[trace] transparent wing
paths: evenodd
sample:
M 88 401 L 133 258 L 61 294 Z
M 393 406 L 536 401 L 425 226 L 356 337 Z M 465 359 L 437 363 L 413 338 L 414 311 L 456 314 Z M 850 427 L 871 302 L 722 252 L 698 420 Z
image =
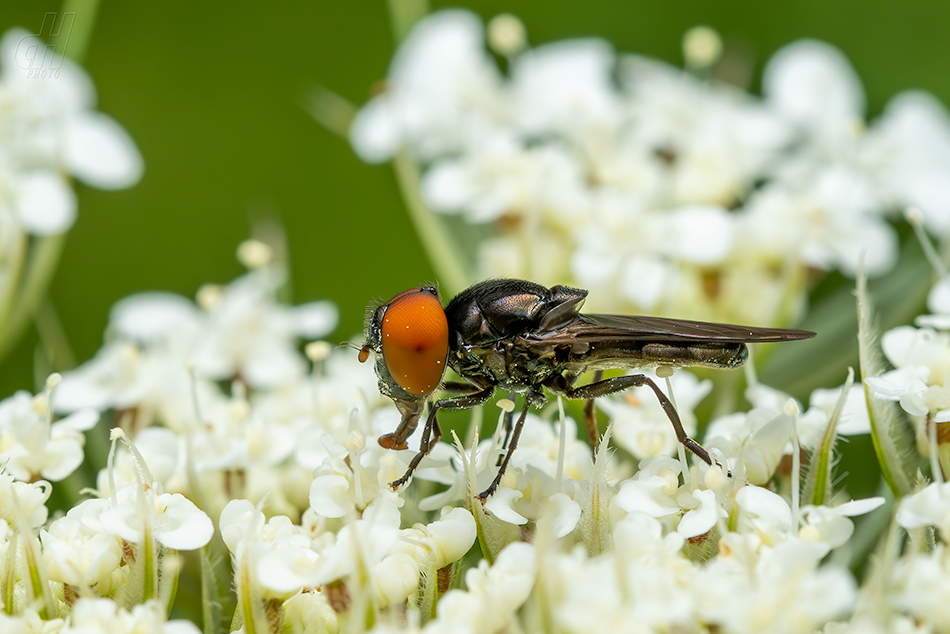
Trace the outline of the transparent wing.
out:
M 580 342 L 625 341 L 681 342 L 688 344 L 702 342 L 721 343 L 749 343 L 778 342 L 805 339 L 816 336 L 814 332 L 801 330 L 769 328 L 693 321 L 655 317 L 594 314 L 579 314 L 577 318 L 558 328 L 547 331 L 538 331 L 524 337 L 528 341 L 537 340 L 547 345 L 556 345 Z

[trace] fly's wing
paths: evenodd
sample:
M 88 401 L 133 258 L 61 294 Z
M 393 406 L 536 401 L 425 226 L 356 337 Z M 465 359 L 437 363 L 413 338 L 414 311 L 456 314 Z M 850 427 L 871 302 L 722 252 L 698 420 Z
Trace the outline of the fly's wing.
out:
M 564 345 L 580 342 L 592 343 L 610 341 L 643 341 L 663 343 L 679 343 L 690 344 L 703 342 L 718 343 L 749 343 L 778 342 L 805 339 L 816 336 L 814 332 L 799 330 L 755 327 L 643 316 L 606 315 L 602 314 L 578 314 L 577 318 L 558 328 L 547 331 L 537 331 L 523 338 L 530 340 L 536 340 L 547 345 Z

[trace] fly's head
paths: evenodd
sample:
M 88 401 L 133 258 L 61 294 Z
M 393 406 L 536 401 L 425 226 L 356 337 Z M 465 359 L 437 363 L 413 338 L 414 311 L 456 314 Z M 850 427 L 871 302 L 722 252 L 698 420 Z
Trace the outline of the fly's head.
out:
M 376 308 L 369 316 L 366 327 L 366 339 L 359 353 L 359 361 L 364 362 L 374 353 L 380 392 L 393 400 L 402 415 L 402 421 L 395 434 L 382 437 L 379 444 L 400 448 L 415 427 L 425 403 L 441 384 L 447 361 L 449 342 L 448 321 L 435 287 L 417 287 L 403 292 Z

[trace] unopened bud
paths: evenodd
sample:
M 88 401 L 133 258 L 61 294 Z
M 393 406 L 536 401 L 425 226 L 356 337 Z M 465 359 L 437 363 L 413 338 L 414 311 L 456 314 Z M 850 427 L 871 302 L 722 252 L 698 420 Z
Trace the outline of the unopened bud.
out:
M 255 239 L 249 239 L 244 241 L 238 246 L 237 253 L 238 260 L 246 267 L 252 270 L 261 268 L 271 263 L 273 256 L 273 251 L 267 244 Z
M 333 349 L 327 341 L 315 341 L 306 345 L 304 349 L 306 355 L 311 362 L 318 363 L 329 357 Z
M 495 52 L 503 56 L 511 56 L 521 51 L 526 46 L 526 32 L 523 22 L 515 15 L 508 13 L 501 13 L 490 20 L 488 27 L 488 39 L 489 47 Z
M 62 375 L 54 372 L 55 373 L 50 374 L 46 382 L 46 388 L 49 390 L 53 390 L 62 380 Z
M 200 307 L 207 312 L 211 312 L 217 307 L 220 302 L 224 292 L 223 288 L 219 285 L 215 284 L 206 284 L 199 288 L 197 295 L 197 302 Z
M 683 40 L 683 51 L 688 66 L 699 68 L 706 68 L 715 64 L 721 56 L 723 48 L 722 39 L 716 30 L 708 26 L 702 25 L 689 29 L 685 34 Z
M 347 436 L 345 444 L 346 449 L 350 452 L 356 451 L 365 448 L 365 436 L 360 430 L 353 430 Z

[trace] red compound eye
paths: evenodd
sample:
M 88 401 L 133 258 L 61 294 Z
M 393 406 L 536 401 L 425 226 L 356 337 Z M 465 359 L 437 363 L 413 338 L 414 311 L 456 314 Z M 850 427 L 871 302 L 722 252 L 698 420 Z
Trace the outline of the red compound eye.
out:
M 411 394 L 422 397 L 431 393 L 438 387 L 444 374 L 448 350 L 448 325 L 444 310 L 438 298 L 431 289 L 415 288 L 399 294 L 387 304 L 381 329 L 383 356 L 391 376 L 399 386 Z

